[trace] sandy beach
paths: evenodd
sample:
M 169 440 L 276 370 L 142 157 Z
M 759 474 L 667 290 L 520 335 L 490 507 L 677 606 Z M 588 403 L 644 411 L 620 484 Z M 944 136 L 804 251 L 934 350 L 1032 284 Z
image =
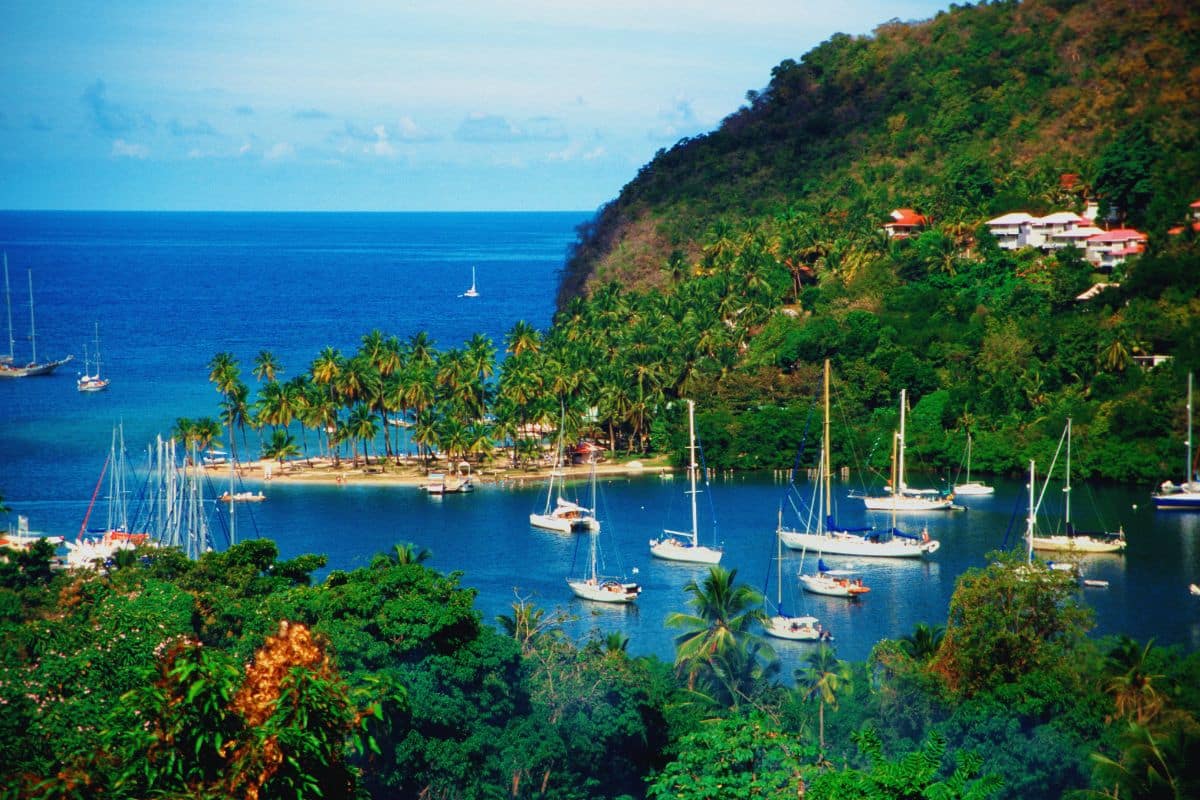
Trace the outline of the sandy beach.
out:
M 302 484 L 373 484 L 420 487 L 429 481 L 429 472 L 453 473 L 453 469 L 442 460 L 427 469 L 414 460 L 405 460 L 398 464 L 394 460 L 374 459 L 367 465 L 360 461 L 356 466 L 351 459 L 345 458 L 336 463 L 329 457 L 286 461 L 282 466 L 278 461 L 266 459 L 239 463 L 237 472 L 241 481 L 255 484 L 260 488 L 275 483 Z M 470 474 L 477 483 L 535 483 L 543 481 L 551 474 L 550 465 L 538 465 L 527 468 L 508 468 L 495 463 L 479 465 L 472 465 Z M 673 471 L 664 456 L 628 461 L 606 461 L 596 464 L 597 476 L 657 474 Z M 562 468 L 569 479 L 585 479 L 590 475 L 591 464 L 578 464 Z M 205 468 L 216 482 L 230 471 L 228 465 L 217 464 Z

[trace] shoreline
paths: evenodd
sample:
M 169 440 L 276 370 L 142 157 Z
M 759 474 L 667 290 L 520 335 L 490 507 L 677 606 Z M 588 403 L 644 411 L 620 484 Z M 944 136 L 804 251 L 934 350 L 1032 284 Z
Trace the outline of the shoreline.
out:
M 429 472 L 443 472 L 449 476 L 453 469 L 441 461 L 427 468 L 413 461 L 400 464 L 384 459 L 354 466 L 352 460 L 344 458 L 338 463 L 327 457 L 284 462 L 282 468 L 278 461 L 267 459 L 238 463 L 237 476 L 240 481 L 254 484 L 259 490 L 273 484 L 374 485 L 422 487 L 429 482 Z M 479 484 L 519 482 L 541 482 L 549 478 L 552 468 L 542 465 L 529 468 L 505 468 L 484 463 L 478 469 L 472 465 L 470 476 Z M 595 464 L 597 476 L 665 474 L 674 471 L 664 455 L 624 462 L 603 462 Z M 561 468 L 567 478 L 585 480 L 590 476 L 592 464 L 579 464 Z M 204 470 L 217 483 L 230 472 L 228 464 L 204 466 Z

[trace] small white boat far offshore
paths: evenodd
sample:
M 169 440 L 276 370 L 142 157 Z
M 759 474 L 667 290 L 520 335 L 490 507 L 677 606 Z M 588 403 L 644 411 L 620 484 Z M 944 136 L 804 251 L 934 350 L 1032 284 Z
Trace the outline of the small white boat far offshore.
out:
M 475 298 L 480 296 L 476 286 L 476 281 L 475 266 L 472 266 L 472 282 L 470 288 L 463 293 L 462 297 Z

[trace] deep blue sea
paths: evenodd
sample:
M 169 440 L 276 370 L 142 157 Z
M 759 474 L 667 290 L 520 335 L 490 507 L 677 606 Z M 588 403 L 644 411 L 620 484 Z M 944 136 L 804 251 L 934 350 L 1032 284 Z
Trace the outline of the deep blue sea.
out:
M 424 329 L 442 348 L 458 346 L 480 331 L 502 348 L 503 335 L 520 319 L 544 330 L 550 323 L 560 269 L 583 213 L 378 214 L 241 214 L 0 212 L 0 248 L 8 254 L 18 361 L 29 358 L 27 271 L 32 270 L 39 359 L 75 354 L 77 360 L 50 377 L 0 381 L 0 493 L 15 514 L 25 514 L 36 531 L 75 536 L 109 449 L 113 426 L 122 422 L 133 465 L 156 434 L 169 434 L 177 417 L 218 416 L 218 395 L 207 380 L 206 363 L 219 350 L 234 353 L 253 392 L 252 359 L 263 348 L 276 353 L 286 377 L 299 373 L 327 345 L 351 353 L 372 328 L 405 338 Z M 519 596 L 576 614 L 573 633 L 619 630 L 631 638 L 630 650 L 671 658 L 674 634 L 662 624 L 668 612 L 685 609 L 684 584 L 703 570 L 651 560 L 646 543 L 663 528 L 688 525 L 684 481 L 650 476 L 602 481 L 599 507 L 609 548 L 646 588 L 636 608 L 599 607 L 573 600 L 563 580 L 582 556 L 583 539 L 532 530 L 527 515 L 543 501 L 540 485 L 485 485 L 473 495 L 431 498 L 411 487 L 269 485 L 269 500 L 239 516 L 239 537 L 254 533 L 276 540 L 284 557 L 325 552 L 332 568 L 353 569 L 401 540 L 431 549 L 433 568 L 462 572 L 462 583 L 478 590 L 477 606 L 489 623 Z M 1081 590 L 1081 598 L 1096 610 L 1097 633 L 1122 633 L 1194 649 L 1200 646 L 1200 599 L 1189 596 L 1187 585 L 1200 580 L 1200 515 L 1154 513 L 1146 487 L 1076 487 L 1074 505 L 1080 527 L 1123 524 L 1130 540 L 1127 555 L 1085 559 L 1085 574 L 1110 580 L 1110 588 Z M 861 602 L 797 595 L 794 577 L 801 555 L 785 555 L 785 596 L 790 607 L 819 617 L 834 633 L 840 658 L 864 659 L 877 639 L 908 634 L 917 622 L 944 623 L 955 579 L 966 568 L 983 565 L 990 550 L 1015 545 L 1022 526 L 1022 482 L 998 480 L 995 497 L 960 501 L 971 510 L 923 518 L 943 546 L 931 560 L 911 563 L 858 562 L 871 593 Z M 715 517 L 727 567 L 737 568 L 739 578 L 760 588 L 771 566 L 775 520 L 785 488 L 769 475 L 720 476 L 701 497 L 702 518 Z M 108 391 L 90 395 L 77 392 L 73 382 L 98 321 Z M 811 645 L 776 643 L 788 675 Z M 843 499 L 842 521 L 865 519 L 865 512 Z M 480 298 L 461 298 L 475 266 Z M 0 351 L 7 352 L 7 324 L 0 316 Z

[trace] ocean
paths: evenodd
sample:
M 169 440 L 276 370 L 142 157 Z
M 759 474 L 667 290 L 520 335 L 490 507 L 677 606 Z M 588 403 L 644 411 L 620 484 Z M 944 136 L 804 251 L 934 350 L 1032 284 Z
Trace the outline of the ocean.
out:
M 550 325 L 560 270 L 584 213 L 126 213 L 0 212 L 0 248 L 7 254 L 18 362 L 30 357 L 28 275 L 32 272 L 38 358 L 77 357 L 51 377 L 0 381 L 0 493 L 13 513 L 28 516 L 32 529 L 72 537 L 78 533 L 118 423 L 135 467 L 155 435 L 168 435 L 178 417 L 219 416 L 219 396 L 207 379 L 209 359 L 220 350 L 233 352 L 253 393 L 252 359 L 263 348 L 277 355 L 285 378 L 303 371 L 326 345 L 350 354 L 373 328 L 404 339 L 425 330 L 441 349 L 460 345 L 480 331 L 502 351 L 504 334 L 520 319 L 544 330 Z M 284 558 L 311 552 L 327 554 L 330 569 L 354 569 L 399 542 L 411 541 L 432 551 L 430 566 L 447 573 L 459 570 L 489 624 L 519 598 L 568 613 L 571 634 L 618 631 L 629 637 L 631 652 L 672 658 L 675 632 L 663 626 L 667 613 L 686 610 L 685 583 L 703 577 L 704 569 L 651 560 L 647 543 L 664 529 L 689 526 L 685 478 L 653 474 L 602 480 L 599 505 L 606 554 L 646 588 L 635 607 L 606 607 L 573 599 L 564 579 L 583 568 L 587 539 L 530 529 L 527 515 L 544 502 L 544 486 L 534 481 L 484 485 L 472 495 L 431 498 L 414 487 L 269 485 L 267 502 L 239 508 L 238 536 L 257 535 L 276 540 Z M 864 660 L 878 639 L 905 635 L 919 622 L 944 624 L 955 579 L 968 568 L 985 566 L 989 551 L 1019 546 L 1025 490 L 1020 480 L 998 480 L 996 496 L 960 501 L 971 510 L 902 519 L 902 528 L 926 524 L 943 546 L 931 559 L 912 562 L 826 560 L 858 569 L 872 591 L 861 602 L 801 595 L 795 585 L 802 554 L 785 554 L 783 598 L 791 611 L 816 615 L 834 634 L 839 658 Z M 1200 581 L 1200 514 L 1154 513 L 1146 487 L 1075 486 L 1073 506 L 1080 527 L 1124 525 L 1130 543 L 1126 555 L 1085 558 L 1084 574 L 1110 581 L 1109 589 L 1080 589 L 1080 599 L 1096 611 L 1097 634 L 1121 633 L 1193 649 L 1200 646 L 1200 599 L 1189 596 L 1187 584 Z M 702 519 L 714 519 L 726 566 L 737 569 L 739 579 L 761 589 L 773 568 L 775 522 L 787 488 L 771 475 L 719 475 L 701 496 Z M 97 322 L 107 392 L 82 394 L 73 385 Z M 774 642 L 788 677 L 812 650 L 809 644 Z M 874 519 L 845 496 L 852 485 L 840 484 L 843 522 Z M 474 268 L 480 297 L 464 299 Z M 7 322 L 0 317 L 0 353 L 6 353 Z

